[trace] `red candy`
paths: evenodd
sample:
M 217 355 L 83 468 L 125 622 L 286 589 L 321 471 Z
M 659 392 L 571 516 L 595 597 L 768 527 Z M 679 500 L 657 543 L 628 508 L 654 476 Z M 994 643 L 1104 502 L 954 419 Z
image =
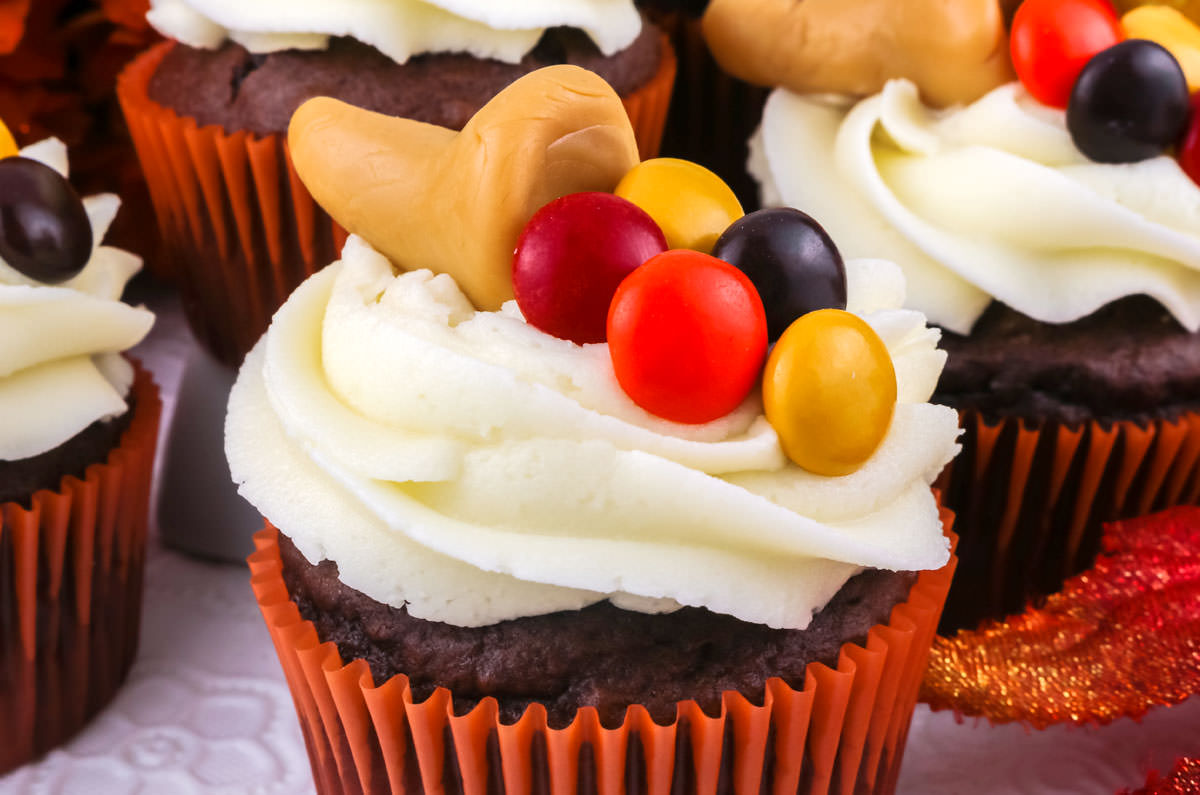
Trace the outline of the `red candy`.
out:
M 712 421 L 734 410 L 758 384 L 767 346 L 766 318 L 762 302 L 752 282 L 734 266 L 692 250 L 670 250 L 655 257 L 629 275 L 617 289 L 608 316 L 608 342 L 616 376 L 625 392 L 641 407 L 658 416 L 680 423 L 698 424 Z
M 543 206 L 527 224 L 516 246 L 513 265 L 513 283 L 516 299 L 528 323 L 552 335 L 582 344 L 604 342 L 609 305 L 618 286 L 629 273 L 668 247 L 663 234 L 649 215 L 633 204 L 612 194 L 594 192 L 571 194 Z
M 1180 165 L 1184 171 L 1196 184 L 1200 185 L 1200 92 L 1191 96 L 1191 118 L 1187 130 L 1178 148 L 1178 158 Z
M 1024 0 L 1014 18 L 1010 38 L 1011 55 L 1018 77 L 1033 96 L 1044 104 L 1058 108 L 1066 108 L 1076 79 L 1084 66 L 1093 56 L 1121 41 L 1123 35 L 1115 9 L 1108 0 Z

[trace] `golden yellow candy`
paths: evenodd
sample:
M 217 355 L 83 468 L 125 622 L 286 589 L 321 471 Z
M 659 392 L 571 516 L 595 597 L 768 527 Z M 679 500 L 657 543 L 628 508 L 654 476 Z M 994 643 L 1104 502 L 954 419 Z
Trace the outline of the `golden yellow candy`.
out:
M 1123 13 L 1139 7 L 1148 6 L 1166 6 L 1181 13 L 1193 21 L 1200 23 L 1200 0 L 1116 0 L 1115 4 L 1119 13 Z
M 672 158 L 657 158 L 640 163 L 627 173 L 616 188 L 615 193 L 638 206 L 653 218 L 662 230 L 670 249 L 690 249 L 710 254 L 718 238 L 728 226 L 744 214 L 740 203 L 730 188 L 713 172 L 693 162 Z
M 5 158 L 19 154 L 19 148 L 12 134 L 2 121 L 0 121 L 0 158 Z
M 819 475 L 840 476 L 855 472 L 876 451 L 890 427 L 897 396 L 896 374 L 889 352 L 877 333 L 858 316 L 839 309 L 824 309 L 805 314 L 791 324 L 778 341 L 768 359 L 763 378 L 763 398 L 766 417 L 776 431 L 786 454 L 799 466 Z
M 1182 67 L 1190 92 L 1200 91 L 1200 27 L 1176 9 L 1161 5 L 1145 5 L 1128 12 L 1121 19 L 1121 26 L 1127 37 L 1154 41 L 1170 51 Z

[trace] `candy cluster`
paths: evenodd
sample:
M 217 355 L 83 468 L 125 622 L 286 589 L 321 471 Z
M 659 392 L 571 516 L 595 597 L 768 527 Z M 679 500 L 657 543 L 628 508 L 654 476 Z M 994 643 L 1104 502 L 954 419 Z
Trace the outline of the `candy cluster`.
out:
M 762 210 L 746 215 L 730 189 L 712 172 L 688 161 L 663 158 L 641 162 L 622 179 L 613 193 L 573 193 L 544 205 L 524 227 L 513 258 L 513 286 L 517 302 L 528 323 L 550 334 L 582 344 L 607 341 L 617 381 L 634 402 L 651 413 L 672 421 L 697 424 L 712 421 L 734 410 L 761 382 L 765 412 L 789 458 L 804 468 L 822 475 L 846 475 L 860 467 L 881 443 L 891 423 L 897 392 L 895 370 L 886 346 L 869 324 L 846 310 L 846 277 L 842 257 L 825 231 L 808 215 L 790 208 Z
M 1200 90 L 1200 28 L 1177 10 L 1162 5 L 1142 5 L 1119 17 L 1109 0 L 1026 0 L 1018 9 L 1011 32 L 1011 54 L 1019 78 L 1033 96 L 1046 105 L 1066 109 L 1068 129 L 1077 148 L 1091 160 L 1108 163 L 1135 162 L 1156 156 L 1177 145 L 1180 163 L 1189 176 L 1200 183 L 1200 115 L 1193 112 L 1196 100 L 1190 93 Z

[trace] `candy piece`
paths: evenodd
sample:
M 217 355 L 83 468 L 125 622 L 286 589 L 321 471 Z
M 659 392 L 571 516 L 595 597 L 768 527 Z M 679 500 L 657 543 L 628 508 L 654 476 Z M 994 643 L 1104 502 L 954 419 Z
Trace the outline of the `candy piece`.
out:
M 643 162 L 627 173 L 615 189 L 616 194 L 632 202 L 647 212 L 663 230 L 669 247 L 673 249 L 690 249 L 709 254 L 718 238 L 732 222 L 743 215 L 742 207 L 731 189 L 713 172 L 693 162 L 671 158 L 659 158 Z
M 895 370 L 886 345 L 866 322 L 845 310 L 827 309 L 807 314 L 794 322 L 776 343 L 767 362 L 763 378 L 763 398 L 766 417 L 776 431 L 786 454 L 799 466 L 818 475 L 841 476 L 854 472 L 874 453 L 888 432 L 898 394 Z
M 749 277 L 763 301 L 767 318 L 769 340 L 775 341 L 795 319 L 809 312 L 826 308 L 846 309 L 846 278 L 843 260 L 833 241 L 821 226 L 807 214 L 792 208 L 761 209 L 747 215 L 732 224 L 719 239 L 713 250 L 714 256 L 735 266 Z
M 1108 0 L 1026 0 L 1018 9 L 1013 21 L 1011 36 L 1011 55 L 1018 77 L 1029 92 L 1042 103 L 1057 108 L 1067 107 L 1075 81 L 1087 62 L 1098 53 L 1121 41 L 1122 32 L 1115 12 Z
M 533 216 L 518 241 L 513 262 L 513 282 L 516 299 L 527 321 L 544 332 L 582 344 L 605 341 L 607 314 L 618 285 L 633 270 L 668 247 L 661 230 L 647 214 L 632 203 L 610 193 L 589 192 L 568 195 L 546 205 Z
M 65 281 L 78 274 L 90 259 L 93 241 L 91 225 L 81 200 L 65 178 L 53 169 L 37 161 L 17 156 L 0 160 L 0 259 L 29 278 L 49 284 Z
M 0 120 L 0 159 L 13 156 L 19 154 L 19 148 L 13 136 L 7 126 Z
M 656 256 L 631 273 L 618 287 L 609 312 L 607 334 L 616 378 L 632 400 L 649 412 L 675 422 L 697 424 L 715 420 L 736 409 L 757 383 L 767 346 L 766 323 L 763 306 L 750 280 L 734 267 L 705 254 L 687 250 L 671 250 Z
M 1200 90 L 1200 28 L 1177 10 L 1164 6 L 1143 6 L 1124 15 L 1121 19 L 1121 26 L 1127 38 L 1147 39 L 1162 45 L 1176 58 L 1184 72 L 1190 93 Z
M 1115 0 L 1115 4 L 1119 12 L 1123 13 L 1136 8 L 1148 5 L 1165 5 L 1177 10 L 1190 20 L 1200 23 L 1200 0 Z
M 904 77 L 916 83 L 924 100 L 939 107 L 971 102 L 1013 78 L 1007 51 L 1004 21 L 998 0 L 758 0 L 712 0 L 702 19 L 702 28 L 711 52 L 724 70 L 741 79 L 763 86 L 782 86 L 798 93 L 828 92 L 864 95 L 878 93 L 888 79 Z
M 1191 115 L 1188 129 L 1179 145 L 1178 158 L 1181 167 L 1196 184 L 1200 186 L 1200 94 L 1194 94 L 1191 99 Z
M 1094 161 L 1108 163 L 1136 162 L 1161 154 L 1165 148 L 1175 143 L 1186 130 L 1189 112 L 1189 98 L 1186 81 L 1178 63 L 1168 51 L 1156 43 L 1139 39 L 1131 39 L 1107 49 L 1088 62 L 1077 80 L 1067 112 L 1067 125 L 1075 145 L 1081 152 Z
M 460 133 L 432 125 L 364 111 L 329 98 L 309 99 L 293 116 L 287 141 L 298 173 L 318 202 L 345 228 L 362 237 L 403 269 L 427 268 L 451 275 L 479 309 L 494 310 L 513 297 L 511 257 L 523 227 L 538 209 L 559 196 L 586 191 L 610 191 L 638 161 L 635 136 L 621 100 L 600 77 L 576 66 L 545 67 L 515 81 L 479 111 Z

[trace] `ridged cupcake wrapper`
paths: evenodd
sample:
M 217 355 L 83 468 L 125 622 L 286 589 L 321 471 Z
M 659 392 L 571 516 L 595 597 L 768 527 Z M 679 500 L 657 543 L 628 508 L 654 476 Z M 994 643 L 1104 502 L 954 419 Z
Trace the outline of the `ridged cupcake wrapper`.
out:
M 269 325 L 270 318 L 296 286 L 317 270 L 338 259 L 346 234 L 315 202 L 292 167 L 284 135 L 257 136 L 247 132 L 226 133 L 220 126 L 203 126 L 151 100 L 148 93 L 151 77 L 174 43 L 156 45 L 129 64 L 118 80 L 117 92 L 149 189 L 168 257 L 173 263 L 185 310 L 193 332 L 204 346 L 224 363 L 236 366 Z M 625 100 L 645 156 L 657 151 L 674 80 L 675 58 L 667 45 L 659 72 L 648 84 Z
M 1011 418 L 990 422 L 974 411 L 960 412 L 963 451 L 946 469 L 939 480 L 945 502 L 956 514 L 956 530 L 960 536 L 960 573 L 950 593 L 940 630 L 944 633 L 1022 611 L 1029 601 L 1058 591 L 1065 579 L 1091 566 L 1099 547 L 1103 523 L 1198 501 L 1200 493 L 1200 412 L 1185 412 L 1173 420 L 1094 422 L 1071 425 L 1049 421 L 1035 423 Z
M 843 645 L 836 670 L 815 662 L 808 666 L 802 691 L 776 678 L 768 680 L 761 707 L 732 691 L 723 694 L 721 715 L 709 718 L 693 701 L 679 703 L 675 722 L 659 726 L 640 704 L 629 708 L 622 726 L 604 728 L 594 708 L 582 707 L 566 729 L 549 728 L 545 708 L 535 704 L 513 725 L 500 722 L 496 700 L 487 697 L 465 715 L 454 714 L 451 692 L 441 687 L 422 703 L 415 702 L 406 677 L 400 674 L 376 687 L 365 659 L 344 662 L 333 642 L 320 643 L 313 623 L 302 619 L 284 584 L 277 530 L 269 524 L 255 536 L 256 552 L 248 558 L 254 590 L 292 692 L 319 793 L 341 793 L 574 793 L 670 795 L 674 793 L 891 793 L 894 789 L 917 692 L 956 560 L 937 571 L 921 573 L 907 600 L 893 608 L 889 622 L 870 629 L 865 646 L 849 643 Z M 942 518 L 950 538 L 953 514 L 943 509 Z
M 139 368 L 133 388 L 134 414 L 118 445 L 103 462 L 90 465 L 82 478 L 64 477 L 58 489 L 35 492 L 27 509 L 17 502 L 0 503 L 0 775 L 65 742 L 110 700 L 130 669 L 138 644 L 149 495 L 161 404 L 150 375 Z

